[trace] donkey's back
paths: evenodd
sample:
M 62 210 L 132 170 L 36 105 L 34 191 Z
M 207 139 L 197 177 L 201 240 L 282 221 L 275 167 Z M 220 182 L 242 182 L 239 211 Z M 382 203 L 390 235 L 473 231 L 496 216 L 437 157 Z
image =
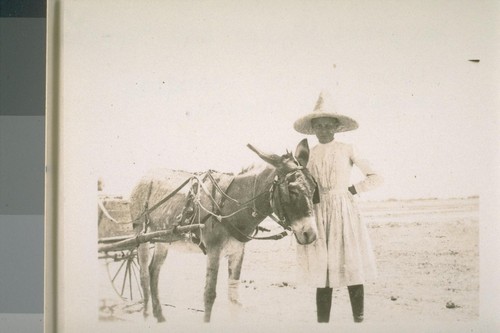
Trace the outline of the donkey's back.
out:
M 190 189 L 189 183 L 187 183 L 172 197 L 147 214 L 143 213 L 158 203 L 188 180 L 195 175 L 185 171 L 166 169 L 158 169 L 150 172 L 139 181 L 132 191 L 130 198 L 130 209 L 132 218 L 136 227 L 142 227 L 148 219 L 148 227 L 150 231 L 162 230 L 176 224 L 176 220 L 182 212 L 184 206 Z

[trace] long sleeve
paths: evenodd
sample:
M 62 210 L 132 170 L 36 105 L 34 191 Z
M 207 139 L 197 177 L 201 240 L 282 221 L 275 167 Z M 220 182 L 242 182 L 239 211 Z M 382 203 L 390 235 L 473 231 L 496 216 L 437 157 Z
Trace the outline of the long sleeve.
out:
M 365 177 L 363 180 L 353 185 L 358 193 L 369 191 L 374 189 L 380 186 L 383 182 L 383 178 L 373 169 L 368 160 L 361 157 L 359 153 L 355 147 L 353 147 L 351 157 L 351 161 L 354 165 L 358 167 Z

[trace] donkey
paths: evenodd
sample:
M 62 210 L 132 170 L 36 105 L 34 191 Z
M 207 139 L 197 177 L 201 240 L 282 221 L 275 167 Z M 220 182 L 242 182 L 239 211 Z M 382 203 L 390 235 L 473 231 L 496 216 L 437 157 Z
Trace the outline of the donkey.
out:
M 306 168 L 309 156 L 309 149 L 306 138 L 297 145 L 295 156 L 288 152 L 282 156 L 264 153 L 250 145 L 247 146 L 267 163 L 265 169 L 250 168 L 235 176 L 227 174 L 217 174 L 220 184 L 224 183 L 229 184 L 222 199 L 217 204 L 211 198 L 208 190 L 200 194 L 198 202 L 194 204 L 204 208 L 193 213 L 196 221 L 203 221 L 205 227 L 195 234 L 207 257 L 204 296 L 204 321 L 209 323 L 216 294 L 217 278 L 221 256 L 226 254 L 228 261 L 228 295 L 231 303 L 239 305 L 238 291 L 240 276 L 244 254 L 245 243 L 251 239 L 259 223 L 274 212 L 280 218 L 282 226 L 291 230 L 299 244 L 308 244 L 316 240 L 317 233 L 315 219 L 313 212 L 313 197 L 318 194 L 315 180 Z M 183 171 L 164 170 L 161 174 L 157 172 L 153 175 L 144 177 L 134 188 L 130 197 L 130 206 L 132 218 L 139 222 L 135 227 L 138 233 L 147 225 L 148 231 L 162 230 L 176 225 L 185 212 L 187 199 L 192 192 L 180 191 L 167 201 L 149 214 L 143 214 L 149 204 L 155 204 L 175 189 L 186 179 L 194 175 Z M 141 285 L 143 290 L 143 313 L 146 318 L 149 314 L 149 298 L 151 293 L 153 315 L 160 322 L 165 321 L 158 295 L 158 284 L 160 269 L 168 253 L 168 242 L 155 242 L 152 259 L 148 242 L 138 246 Z M 202 183 L 207 186 L 208 181 Z

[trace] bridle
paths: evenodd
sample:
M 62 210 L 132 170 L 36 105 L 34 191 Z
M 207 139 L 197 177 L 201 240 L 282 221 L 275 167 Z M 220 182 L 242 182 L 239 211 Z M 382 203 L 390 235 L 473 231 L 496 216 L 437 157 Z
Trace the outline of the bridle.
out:
M 277 174 L 270 189 L 270 196 L 269 200 L 272 211 L 278 218 L 276 222 L 282 227 L 286 230 L 292 230 L 288 223 L 289 219 L 288 219 L 286 211 L 282 206 L 290 203 L 289 184 L 289 178 L 295 174 L 299 171 L 305 168 L 299 165 L 296 169 L 291 170 L 281 177 Z

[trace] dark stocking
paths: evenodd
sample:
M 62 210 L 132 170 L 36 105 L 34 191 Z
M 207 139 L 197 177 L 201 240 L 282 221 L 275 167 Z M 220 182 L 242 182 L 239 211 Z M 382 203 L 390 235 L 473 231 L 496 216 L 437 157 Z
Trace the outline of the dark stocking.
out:
M 316 293 L 317 316 L 318 323 L 325 323 L 329 322 L 330 316 L 331 305 L 332 297 L 332 288 L 317 288 Z
M 348 286 L 349 295 L 351 304 L 354 322 L 359 323 L 363 321 L 364 317 L 364 288 L 362 284 L 358 285 Z

